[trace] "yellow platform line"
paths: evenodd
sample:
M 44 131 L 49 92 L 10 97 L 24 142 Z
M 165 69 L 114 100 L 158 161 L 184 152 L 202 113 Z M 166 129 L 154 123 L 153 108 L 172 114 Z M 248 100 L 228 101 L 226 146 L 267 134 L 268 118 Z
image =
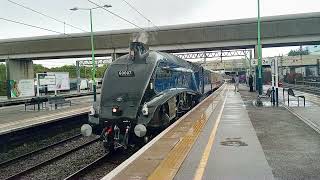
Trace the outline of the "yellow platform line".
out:
M 219 123 L 221 119 L 225 104 L 226 103 L 227 95 L 226 95 L 221 109 L 220 110 L 220 111 L 214 126 L 211 132 L 208 142 L 202 155 L 202 157 L 198 165 L 194 178 L 194 180 L 201 180 L 203 176 L 205 168 L 206 168 L 209 156 L 214 142 L 216 133 L 218 128 Z M 229 92 L 229 89 L 228 90 Z
M 202 129 L 208 120 L 209 118 L 204 111 L 199 118 L 194 124 L 191 129 L 190 129 L 178 144 L 169 152 L 167 156 L 159 165 L 155 170 L 148 178 L 148 180 L 162 180 L 162 179 L 166 180 L 173 179 L 187 155 L 190 150 L 201 132 Z M 225 90 L 226 86 L 224 88 L 220 94 L 223 94 Z M 210 103 L 208 107 L 209 107 L 213 104 L 211 103 Z

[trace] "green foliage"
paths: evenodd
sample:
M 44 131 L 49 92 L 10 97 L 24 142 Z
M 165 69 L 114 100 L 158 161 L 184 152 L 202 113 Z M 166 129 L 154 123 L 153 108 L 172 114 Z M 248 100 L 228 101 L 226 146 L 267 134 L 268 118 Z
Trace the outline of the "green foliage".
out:
M 40 64 L 33 64 L 34 72 L 34 77 L 36 77 L 36 73 L 41 73 L 48 72 L 49 69 L 45 67 Z
M 59 67 L 47 68 L 43 66 L 38 64 L 34 64 L 34 73 L 36 76 L 36 73 L 51 72 L 69 72 L 69 77 L 72 78 L 76 78 L 76 66 L 74 65 L 65 65 L 61 67 Z M 92 74 L 91 67 L 80 67 L 80 77 L 83 78 L 88 78 L 88 79 L 92 78 Z M 104 65 L 96 68 L 96 77 L 98 78 L 102 78 L 106 69 L 107 69 L 107 65 L 106 64 Z
M 4 80 L 0 80 L 0 96 L 6 96 L 6 82 Z
M 5 64 L 0 64 L 0 80 L 6 80 L 6 68 Z
M 65 65 L 61 67 L 56 67 L 50 68 L 49 72 L 69 72 L 69 77 L 72 78 L 76 78 L 76 66 L 72 65 Z
M 106 64 L 105 64 L 102 66 L 97 68 L 96 75 L 96 77 L 101 78 L 103 77 L 106 69 L 107 69 L 108 65 Z
M 290 53 L 289 51 L 288 56 L 292 56 L 305 55 L 309 55 L 310 53 L 308 49 L 303 50 L 299 49 L 295 50 L 290 50 Z

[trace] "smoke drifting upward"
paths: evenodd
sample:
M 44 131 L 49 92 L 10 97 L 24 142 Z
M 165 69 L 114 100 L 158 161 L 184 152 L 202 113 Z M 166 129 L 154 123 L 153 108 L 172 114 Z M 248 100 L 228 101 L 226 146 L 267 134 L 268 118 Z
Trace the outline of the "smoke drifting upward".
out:
M 149 34 L 146 32 L 140 32 L 138 33 L 134 33 L 132 36 L 132 42 L 141 42 L 145 44 L 149 43 L 148 42 L 148 40 Z

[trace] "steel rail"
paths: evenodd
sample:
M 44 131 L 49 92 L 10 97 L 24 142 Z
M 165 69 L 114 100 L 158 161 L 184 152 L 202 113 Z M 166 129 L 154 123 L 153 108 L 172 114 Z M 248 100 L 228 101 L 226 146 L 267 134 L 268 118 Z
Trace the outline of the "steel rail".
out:
M 70 175 L 63 180 L 66 180 L 79 179 L 81 175 L 93 169 L 102 163 L 105 162 L 106 159 L 111 156 L 111 153 L 108 153 L 104 155 L 105 156 L 100 157 L 94 161 L 82 168 L 76 172 Z
M 99 141 L 100 138 L 96 138 L 96 139 L 90 141 L 75 148 L 69 150 L 64 153 L 53 157 L 46 161 L 41 162 L 31 167 L 13 175 L 5 179 L 6 180 L 20 179 L 18 178 L 30 172 L 37 170 L 37 169 L 42 167 L 52 162 L 62 158 L 76 151 L 94 143 L 98 141 Z
M 7 165 L 24 158 L 28 156 L 34 155 L 35 154 L 41 151 L 44 151 L 45 150 L 61 144 L 74 139 L 78 137 L 79 137 L 83 136 L 81 134 L 77 134 L 77 135 L 70 137 L 66 139 L 64 139 L 53 144 L 51 144 L 47 146 L 40 148 L 24 154 L 13 158 L 6 161 L 0 163 L 0 167 L 6 166 Z

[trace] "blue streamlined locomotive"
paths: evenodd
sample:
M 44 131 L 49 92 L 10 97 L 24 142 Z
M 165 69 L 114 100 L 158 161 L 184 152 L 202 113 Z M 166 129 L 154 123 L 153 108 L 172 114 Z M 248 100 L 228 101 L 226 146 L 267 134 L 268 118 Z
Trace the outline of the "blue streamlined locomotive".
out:
M 153 136 L 155 132 L 168 126 L 174 120 L 196 105 L 204 96 L 214 90 L 221 83 L 221 79 L 219 75 L 203 68 L 202 66 L 189 62 L 170 54 L 166 53 L 148 50 L 145 44 L 138 42 L 132 42 L 130 45 L 130 53 L 119 58 L 110 65 L 105 73 L 102 86 L 100 104 L 92 108 L 89 118 L 90 129 L 96 134 L 100 134 L 106 149 L 113 150 L 121 147 L 126 149 L 129 144 L 135 144 L 147 141 Z

